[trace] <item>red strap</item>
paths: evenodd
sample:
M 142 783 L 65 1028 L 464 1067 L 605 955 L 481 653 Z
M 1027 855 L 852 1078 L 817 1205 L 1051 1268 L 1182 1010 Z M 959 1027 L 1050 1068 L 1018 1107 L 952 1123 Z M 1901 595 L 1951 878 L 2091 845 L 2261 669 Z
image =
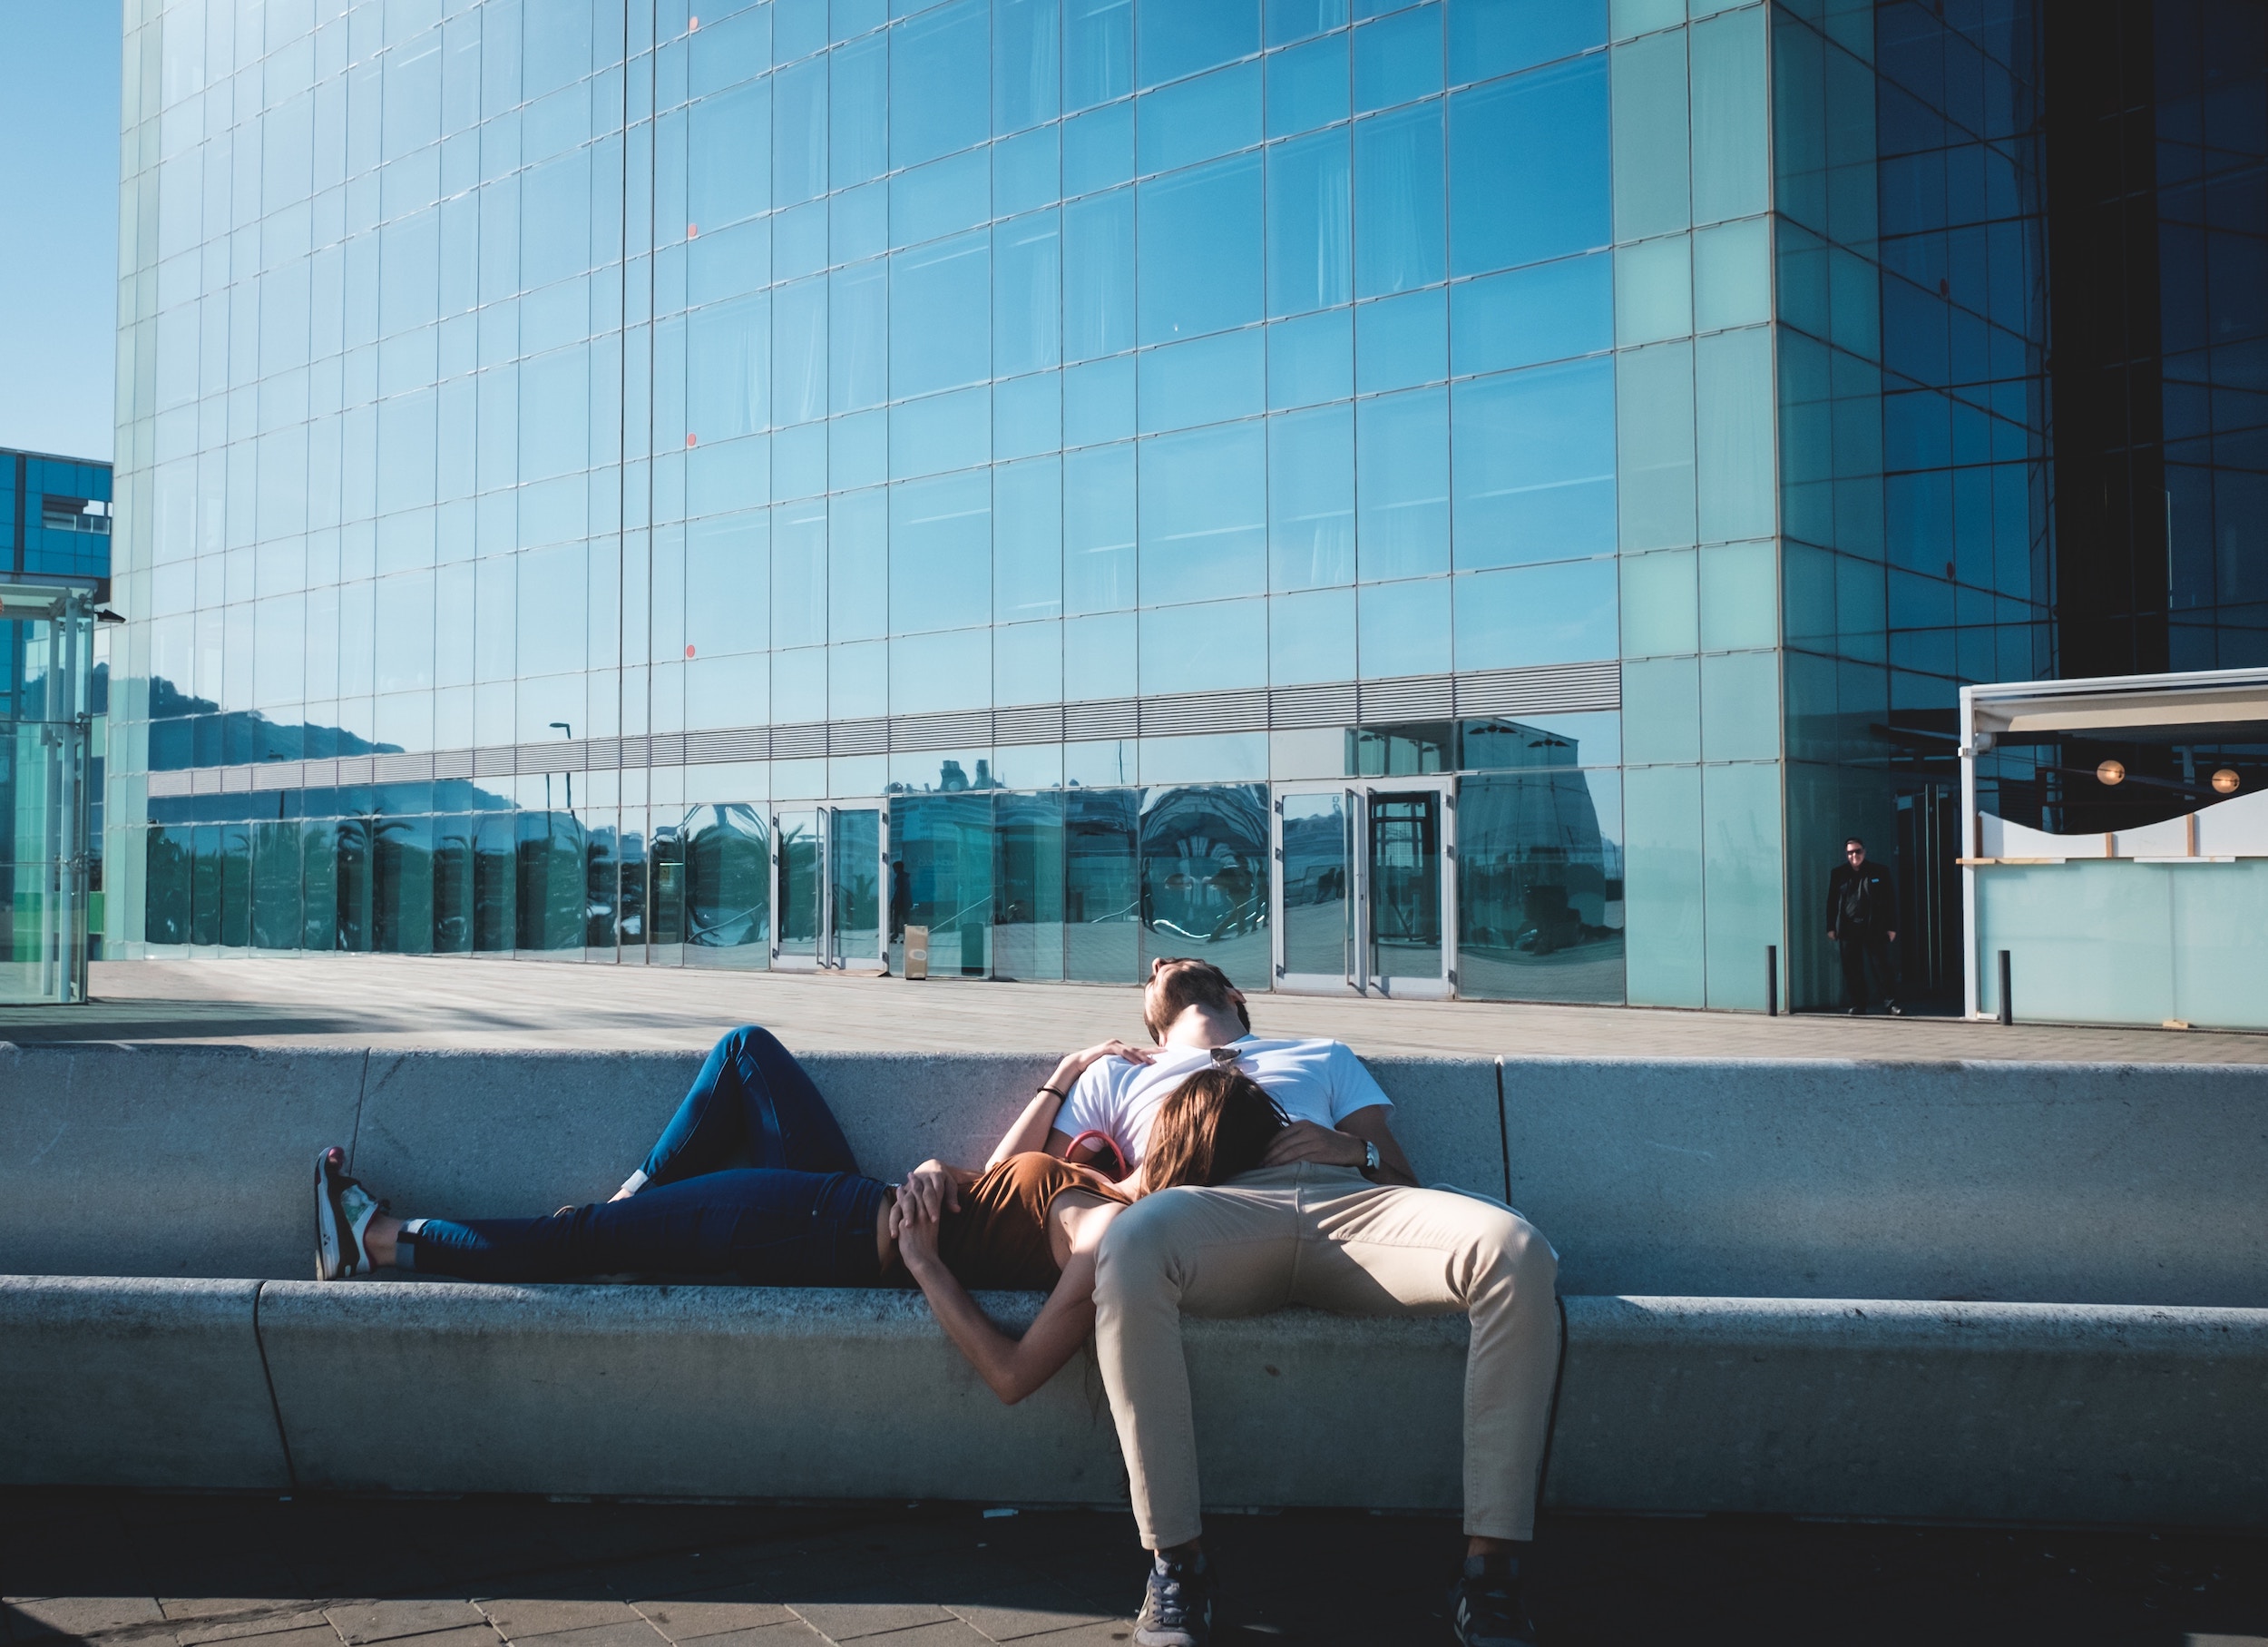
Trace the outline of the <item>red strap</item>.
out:
M 1077 1135 L 1066 1149 L 1065 1154 L 1067 1159 L 1076 1153 L 1081 1146 L 1091 1141 L 1100 1142 L 1117 1170 L 1110 1174 L 1114 1181 L 1123 1180 L 1130 1171 L 1122 1152 L 1115 1142 L 1107 1133 L 1096 1129 L 1089 1129 Z

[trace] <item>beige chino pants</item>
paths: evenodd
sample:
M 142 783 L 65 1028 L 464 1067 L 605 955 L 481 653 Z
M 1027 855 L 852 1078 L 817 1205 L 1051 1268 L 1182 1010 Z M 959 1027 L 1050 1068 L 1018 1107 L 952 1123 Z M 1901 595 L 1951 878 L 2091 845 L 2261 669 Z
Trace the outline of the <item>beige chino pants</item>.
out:
M 1559 1323 L 1555 1294 L 1556 1262 L 1543 1237 L 1516 1213 L 1454 1192 L 1374 1184 L 1353 1169 L 1303 1163 L 1253 1172 L 1218 1188 L 1175 1188 L 1142 1199 L 1118 1217 L 1100 1247 L 1096 1289 L 1098 1351 L 1129 1477 L 1134 1511 L 1147 1547 L 1170 1549 L 1200 1535 L 1199 1483 L 1181 1316 L 1246 1317 L 1296 1303 L 1346 1314 L 1398 1317 L 1467 1312 L 1472 1321 L 1464 1405 L 1465 1530 L 1471 1535 L 1520 1540 L 1532 1537 L 1535 1500 L 1558 1363 Z

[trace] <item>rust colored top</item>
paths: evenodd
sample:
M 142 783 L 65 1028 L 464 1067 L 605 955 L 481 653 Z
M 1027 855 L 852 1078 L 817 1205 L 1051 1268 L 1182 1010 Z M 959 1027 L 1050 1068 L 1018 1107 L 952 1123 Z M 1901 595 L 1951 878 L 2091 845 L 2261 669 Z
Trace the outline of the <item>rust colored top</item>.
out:
M 944 1215 L 939 1230 L 939 1254 L 947 1267 L 967 1288 L 1051 1290 L 1061 1277 L 1054 1260 L 1046 1220 L 1056 1198 L 1073 1189 L 1126 1205 L 1129 1199 L 1090 1172 L 1043 1152 L 1019 1153 L 984 1172 L 960 1194 L 961 1211 Z

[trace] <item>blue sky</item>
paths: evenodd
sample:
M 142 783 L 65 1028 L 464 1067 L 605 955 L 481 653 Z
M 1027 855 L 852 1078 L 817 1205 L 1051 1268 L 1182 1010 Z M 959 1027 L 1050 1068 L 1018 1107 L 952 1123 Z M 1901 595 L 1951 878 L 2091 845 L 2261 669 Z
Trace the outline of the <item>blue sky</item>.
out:
M 120 0 L 0 0 L 0 445 L 108 461 L 113 447 L 121 15 Z

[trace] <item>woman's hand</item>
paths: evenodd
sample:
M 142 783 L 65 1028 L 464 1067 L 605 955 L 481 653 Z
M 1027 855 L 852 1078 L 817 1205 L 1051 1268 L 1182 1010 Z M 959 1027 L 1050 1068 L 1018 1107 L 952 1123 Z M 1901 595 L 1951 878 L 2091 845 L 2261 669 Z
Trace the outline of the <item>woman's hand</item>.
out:
M 1066 1055 L 1059 1064 L 1048 1084 L 1067 1095 L 1072 1083 L 1093 1064 L 1109 1057 L 1118 1057 L 1138 1064 L 1149 1064 L 1157 1057 L 1157 1048 L 1138 1046 L 1121 1040 L 1113 1039 Z
M 891 1229 L 901 1259 L 909 1272 L 917 1278 L 936 1273 L 943 1269 L 938 1253 L 939 1219 L 908 1199 L 902 1191 L 890 1211 Z
M 902 1182 L 893 1216 L 894 1220 L 911 1207 L 934 1224 L 946 1211 L 960 1211 L 959 1185 L 952 1171 L 934 1158 L 924 1162 L 909 1172 Z

